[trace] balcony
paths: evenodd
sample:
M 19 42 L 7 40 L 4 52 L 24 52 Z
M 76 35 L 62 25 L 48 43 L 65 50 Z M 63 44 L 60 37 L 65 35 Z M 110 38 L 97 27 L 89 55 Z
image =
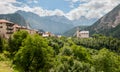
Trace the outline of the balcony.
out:
M 12 34 L 14 32 L 12 31 L 7 31 L 6 34 Z
M 6 25 L 11 27 L 11 26 L 15 25 L 11 23 L 7 23 Z
M 8 27 L 5 29 L 9 30 L 13 30 L 13 27 Z

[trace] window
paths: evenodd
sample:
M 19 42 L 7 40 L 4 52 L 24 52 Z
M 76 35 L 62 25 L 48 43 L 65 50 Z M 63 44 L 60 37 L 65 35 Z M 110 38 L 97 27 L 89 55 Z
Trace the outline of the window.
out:
M 3 28 L 3 26 L 0 26 L 0 28 Z

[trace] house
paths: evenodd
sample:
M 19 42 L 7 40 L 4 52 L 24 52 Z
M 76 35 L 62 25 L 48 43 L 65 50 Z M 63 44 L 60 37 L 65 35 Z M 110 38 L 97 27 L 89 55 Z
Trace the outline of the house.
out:
M 85 30 L 81 31 L 77 28 L 77 30 L 76 34 L 77 38 L 89 38 L 89 31 L 83 31 Z
M 8 39 L 10 36 L 14 31 L 14 26 L 13 28 L 14 24 L 15 23 L 2 19 L 0 21 L 0 36 Z
M 13 24 L 15 23 L 2 19 L 0 21 L 0 36 L 4 38 L 8 38 L 7 39 L 11 36 L 10 35 L 17 31 L 21 30 L 25 30 L 26 31 L 30 34 L 34 34 L 39 32 L 36 30 L 26 28 L 28 27 L 22 26 L 17 25 L 19 24 Z
M 55 35 L 49 32 L 46 32 L 41 35 L 44 37 L 54 37 Z

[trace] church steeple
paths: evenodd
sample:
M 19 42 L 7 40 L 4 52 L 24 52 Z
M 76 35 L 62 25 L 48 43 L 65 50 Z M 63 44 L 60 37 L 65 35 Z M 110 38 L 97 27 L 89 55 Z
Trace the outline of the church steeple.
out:
M 80 31 L 79 27 L 77 27 L 76 36 L 79 37 L 79 33 Z

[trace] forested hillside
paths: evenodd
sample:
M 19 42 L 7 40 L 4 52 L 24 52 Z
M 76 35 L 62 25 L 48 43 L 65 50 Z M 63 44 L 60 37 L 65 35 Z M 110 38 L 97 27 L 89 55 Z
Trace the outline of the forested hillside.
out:
M 55 37 L 50 37 L 44 38 L 36 34 L 34 35 L 30 35 L 25 31 L 19 31 L 15 33 L 7 40 L 2 38 L 0 38 L 0 62 L 2 65 L 2 62 L 7 61 L 10 63 L 10 67 L 13 71 L 14 72 L 120 72 L 120 40 L 115 38 L 103 36 L 104 35 L 93 35 L 93 37 L 91 38 L 80 39 L 78 38 L 71 38 L 63 37 L 59 38 Z

